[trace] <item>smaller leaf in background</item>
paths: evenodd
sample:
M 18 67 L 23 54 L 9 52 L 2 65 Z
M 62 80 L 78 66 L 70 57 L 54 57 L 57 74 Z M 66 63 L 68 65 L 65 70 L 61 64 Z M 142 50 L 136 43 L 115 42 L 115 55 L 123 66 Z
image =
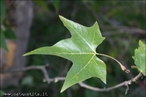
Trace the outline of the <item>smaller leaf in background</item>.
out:
M 4 0 L 0 0 L 0 6 L 1 4 L 0 9 L 0 22 L 1 22 L 5 19 L 6 7 Z
M 143 73 L 145 76 L 146 74 L 146 45 L 141 41 L 139 41 L 139 45 L 138 49 L 135 50 L 135 56 L 134 54 L 133 58 L 137 67 L 139 71 Z
M 25 77 L 24 77 L 21 84 L 24 85 L 33 86 L 33 80 L 32 76 L 27 76 Z
M 4 33 L 2 29 L 0 29 L 0 47 L 7 51 L 8 51 L 7 44 L 6 46 L 6 42 L 5 39 L 6 41 Z
M 5 93 L 4 91 L 0 90 L 0 97 L 3 97 Z
M 10 27 L 7 27 L 5 31 L 4 30 L 5 34 L 5 38 L 10 39 L 16 39 L 16 35 L 15 34 Z
M 33 1 L 45 10 L 48 11 L 48 9 L 47 5 L 44 0 L 35 0 Z

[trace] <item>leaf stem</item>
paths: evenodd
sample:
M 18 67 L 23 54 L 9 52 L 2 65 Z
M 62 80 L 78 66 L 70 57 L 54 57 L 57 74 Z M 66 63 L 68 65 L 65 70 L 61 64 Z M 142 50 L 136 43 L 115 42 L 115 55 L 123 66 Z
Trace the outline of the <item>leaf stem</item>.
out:
M 122 62 L 121 64 L 118 60 L 111 56 L 105 54 L 97 53 L 95 54 L 97 55 L 107 57 L 115 61 L 120 65 L 121 69 L 127 73 L 131 72 L 129 71 L 131 70 L 128 70 L 123 64 L 122 66 Z

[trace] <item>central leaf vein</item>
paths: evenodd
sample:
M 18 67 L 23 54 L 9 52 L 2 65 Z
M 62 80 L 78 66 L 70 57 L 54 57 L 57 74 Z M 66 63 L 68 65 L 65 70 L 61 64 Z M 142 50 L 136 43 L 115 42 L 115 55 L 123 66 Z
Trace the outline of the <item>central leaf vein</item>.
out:
M 85 66 L 78 72 L 71 78 L 69 82 L 72 80 L 82 71 L 88 66 L 93 58 L 94 58 L 95 54 L 94 54 Z
M 95 51 L 86 40 L 87 39 L 85 39 L 78 33 L 77 33 L 76 29 L 75 31 L 83 40 L 89 47 L 92 51 L 96 53 Z
M 75 33 L 79 35 L 81 38 L 82 40 L 83 38 L 83 40 L 88 46 L 92 51 L 96 53 L 96 50 L 95 52 L 94 47 L 93 49 L 89 43 L 88 43 L 84 37 L 81 37 L 83 36 L 79 33 L 77 32 L 79 31 L 75 31 L 77 30 L 71 27 L 73 26 L 69 25 L 71 29 L 72 28 L 75 32 Z

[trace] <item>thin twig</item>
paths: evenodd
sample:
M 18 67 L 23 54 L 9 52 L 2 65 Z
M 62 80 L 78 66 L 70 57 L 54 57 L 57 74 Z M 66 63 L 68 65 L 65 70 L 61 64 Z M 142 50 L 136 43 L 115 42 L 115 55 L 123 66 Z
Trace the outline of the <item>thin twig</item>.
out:
M 9 73 L 18 72 L 22 72 L 35 69 L 36 71 L 36 69 L 41 70 L 44 68 L 44 69 L 49 66 L 47 65 L 49 64 L 42 66 L 31 66 L 22 68 L 14 69 L 10 70 L 12 69 L 8 70 L 1 70 L 0 73 Z
M 118 88 L 122 86 L 128 85 L 131 81 L 131 80 L 127 81 L 126 81 L 112 87 L 106 88 L 98 88 L 87 85 L 81 82 L 79 84 L 80 86 L 94 91 L 103 92 L 107 92 L 114 89 Z
M 45 83 L 46 81 L 49 82 L 55 82 L 55 83 L 59 81 L 64 81 L 65 79 L 65 77 L 57 77 L 53 78 L 45 79 L 44 80 Z
M 122 66 L 122 62 L 121 64 L 118 60 L 111 56 L 105 54 L 97 53 L 95 54 L 98 55 L 102 56 L 107 57 L 114 60 L 115 61 L 120 65 L 121 69 L 127 73 L 131 72 L 129 71 L 131 70 L 128 70 L 123 64 Z
M 132 82 L 136 82 L 140 77 L 142 77 L 143 74 L 140 72 L 137 76 L 132 79 Z
M 31 66 L 23 68 L 22 68 L 11 70 L 0 71 L 0 73 L 11 73 L 18 72 L 22 72 L 30 70 L 34 70 L 32 69 L 37 70 L 41 70 L 43 72 L 44 76 L 44 82 L 48 82 L 48 83 L 52 82 L 56 82 L 60 81 L 65 80 L 65 77 L 61 77 L 49 78 L 49 76 L 47 72 L 46 67 L 50 66 L 47 64 L 46 65 L 40 66 Z
M 46 69 L 46 67 L 50 66 L 47 64 L 43 66 L 31 66 L 23 68 L 16 69 L 12 70 L 8 70 L 2 71 L 0 73 L 11 73 L 18 72 L 22 72 L 35 69 L 35 70 L 38 69 L 36 70 L 41 70 L 43 72 L 45 79 L 47 79 L 48 84 L 49 82 L 48 78 L 49 79 L 50 79 Z
M 126 93 L 125 93 L 126 95 L 129 89 L 128 84 L 129 86 L 132 82 L 136 82 L 142 75 L 142 73 L 139 73 L 137 76 L 130 80 L 126 81 L 123 82 L 119 84 L 112 87 L 106 88 L 98 88 L 87 85 L 82 82 L 79 83 L 80 86 L 94 91 L 104 92 L 108 92 L 109 91 L 123 86 L 127 86 Z
M 48 67 L 48 65 L 43 65 L 45 66 L 31 66 L 23 68 L 12 70 L 0 71 L 0 73 L 11 73 L 18 72 L 22 72 L 34 69 L 41 70 L 43 73 L 45 78 L 44 81 L 49 83 L 52 82 L 64 81 L 65 79 L 65 77 L 61 77 L 49 78 L 49 76 L 47 72 L 46 67 Z M 136 82 L 139 78 L 143 76 L 142 73 L 140 73 L 132 79 L 121 83 L 112 87 L 106 88 L 99 88 L 90 86 L 83 83 L 84 82 L 79 82 L 79 84 L 80 86 L 85 88 L 88 89 L 95 91 L 103 92 L 107 92 L 114 89 L 124 86 L 127 86 L 126 93 L 127 93 L 129 89 L 128 84 L 129 86 L 132 82 Z

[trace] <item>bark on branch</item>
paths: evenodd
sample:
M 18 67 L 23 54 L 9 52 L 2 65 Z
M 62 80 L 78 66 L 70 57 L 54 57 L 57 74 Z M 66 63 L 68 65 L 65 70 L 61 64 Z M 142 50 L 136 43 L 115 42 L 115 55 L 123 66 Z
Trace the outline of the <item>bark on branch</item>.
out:
M 18 72 L 22 72 L 30 70 L 34 70 L 32 69 L 37 70 L 41 70 L 43 72 L 44 76 L 44 81 L 49 83 L 52 82 L 64 81 L 65 79 L 65 77 L 60 77 L 50 78 L 48 73 L 47 72 L 46 68 L 50 65 L 47 64 L 46 65 L 40 66 L 31 66 L 23 68 L 13 70 L 1 71 L 0 73 L 9 73 Z M 127 81 L 125 81 L 121 83 L 111 87 L 107 88 L 99 88 L 91 86 L 88 85 L 83 83 L 83 82 L 78 83 L 81 87 L 94 91 L 103 92 L 107 92 L 120 87 L 124 86 L 128 87 L 127 88 L 125 93 L 126 95 L 129 89 L 129 85 L 133 83 L 131 82 L 136 82 L 139 78 L 143 76 L 144 75 L 140 72 L 138 75 L 131 79 Z

